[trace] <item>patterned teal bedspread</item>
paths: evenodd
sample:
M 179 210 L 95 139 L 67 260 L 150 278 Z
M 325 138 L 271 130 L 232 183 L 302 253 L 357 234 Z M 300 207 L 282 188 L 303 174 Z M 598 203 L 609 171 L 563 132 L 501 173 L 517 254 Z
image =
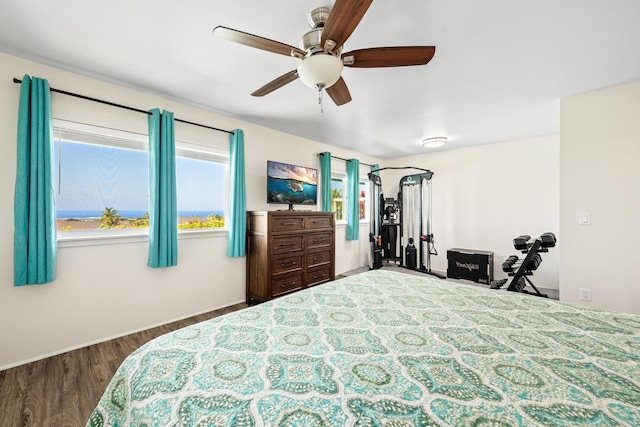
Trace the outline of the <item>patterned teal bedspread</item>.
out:
M 640 317 L 568 305 L 541 298 L 381 270 L 373 270 L 293 294 L 164 335 L 139 348 L 121 365 L 90 419 L 87 426 L 312 426 L 640 426 Z

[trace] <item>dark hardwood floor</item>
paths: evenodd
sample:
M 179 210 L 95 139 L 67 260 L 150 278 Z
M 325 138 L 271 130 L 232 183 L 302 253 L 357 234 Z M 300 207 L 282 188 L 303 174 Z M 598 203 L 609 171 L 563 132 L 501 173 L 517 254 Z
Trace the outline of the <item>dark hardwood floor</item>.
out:
M 153 338 L 187 326 L 247 307 L 244 303 L 234 305 L 165 325 L 69 352 L 0 372 L 0 427 L 77 427 L 84 426 L 115 372 L 125 358 L 134 350 Z

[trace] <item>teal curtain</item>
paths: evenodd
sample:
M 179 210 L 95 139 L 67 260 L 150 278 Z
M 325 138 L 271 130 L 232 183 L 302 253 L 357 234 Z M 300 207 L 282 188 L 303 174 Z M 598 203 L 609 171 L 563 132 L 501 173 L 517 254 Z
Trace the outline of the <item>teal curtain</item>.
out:
M 347 212 L 347 219 L 346 240 L 359 240 L 359 160 L 355 159 L 351 159 L 347 161 L 347 197 L 348 201 Z
M 229 215 L 227 255 L 230 257 L 241 257 L 245 255 L 246 241 L 246 200 L 245 177 L 244 144 L 244 135 L 242 130 L 236 129 L 230 137 L 230 162 L 229 191 L 230 202 Z
M 150 190 L 149 249 L 148 266 L 154 268 L 176 266 L 178 257 L 177 232 L 177 209 L 176 186 L 175 155 L 174 117 L 172 112 L 165 111 L 161 112 L 157 109 L 152 109 L 148 120 L 149 132 L 149 180 Z
M 53 150 L 51 100 L 50 88 L 47 80 L 25 75 L 22 80 L 19 105 L 17 137 L 17 164 L 14 200 L 14 286 L 49 283 L 55 280 L 56 273 L 57 239 L 55 209 L 55 194 L 53 185 L 52 154 Z
M 380 169 L 379 164 L 373 164 L 371 167 L 371 173 L 378 176 L 380 175 L 378 169 Z
M 332 201 L 331 178 L 331 156 L 330 152 L 324 152 L 320 154 L 320 162 L 321 184 L 321 210 L 327 212 L 332 211 Z

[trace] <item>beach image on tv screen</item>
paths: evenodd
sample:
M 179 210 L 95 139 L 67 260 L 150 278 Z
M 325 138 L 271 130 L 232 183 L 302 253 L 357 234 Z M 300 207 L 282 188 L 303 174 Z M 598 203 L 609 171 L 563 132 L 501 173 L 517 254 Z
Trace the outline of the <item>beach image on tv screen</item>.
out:
M 317 169 L 293 165 L 270 161 L 267 162 L 267 199 L 268 203 L 298 204 L 307 205 L 315 205 L 317 200 Z

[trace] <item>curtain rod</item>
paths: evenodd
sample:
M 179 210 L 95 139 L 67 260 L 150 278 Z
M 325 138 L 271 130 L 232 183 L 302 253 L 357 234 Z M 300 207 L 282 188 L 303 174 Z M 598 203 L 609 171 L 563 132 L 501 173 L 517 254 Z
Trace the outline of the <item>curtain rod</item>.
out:
M 331 155 L 330 157 L 333 158 L 341 160 L 348 162 L 351 160 L 347 159 L 336 156 Z M 361 162 L 359 163 L 362 165 L 373 167 L 373 165 L 367 163 Z M 324 153 L 320 153 L 317 155 L 322 156 L 324 155 Z
M 398 170 L 413 169 L 428 173 L 430 173 L 432 172 L 428 169 L 421 168 L 415 167 L 394 167 L 388 166 L 390 167 L 386 167 L 380 168 L 373 172 L 375 172 L 390 169 Z
M 136 108 L 99 99 L 62 90 L 50 87 L 50 91 L 82 99 L 104 104 L 120 108 L 145 114 L 149 115 L 152 114 L 148 111 Z M 201 127 L 222 132 L 234 135 L 234 132 L 209 126 L 180 119 L 174 117 L 174 121 Z M 22 83 L 22 80 L 13 77 L 13 82 L 18 84 Z

